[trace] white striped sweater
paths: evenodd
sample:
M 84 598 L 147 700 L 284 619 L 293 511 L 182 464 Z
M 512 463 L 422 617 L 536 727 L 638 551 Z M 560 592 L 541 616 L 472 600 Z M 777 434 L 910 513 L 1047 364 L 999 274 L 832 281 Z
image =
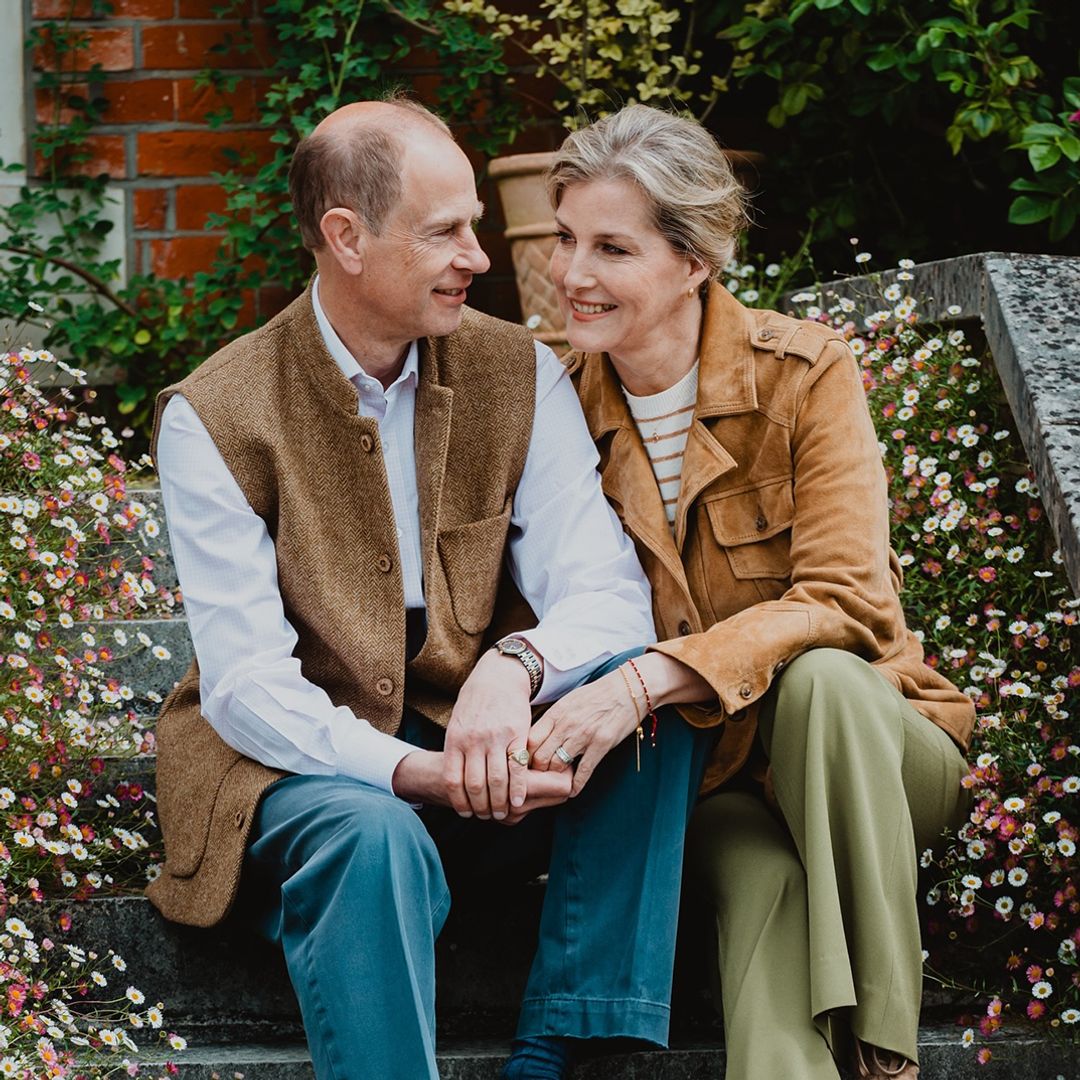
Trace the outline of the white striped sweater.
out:
M 649 457 L 659 488 L 670 527 L 674 527 L 675 510 L 680 490 L 683 459 L 688 435 L 692 422 L 697 393 L 699 365 L 696 361 L 689 372 L 674 385 L 659 393 L 645 396 L 636 396 L 623 389 L 624 395 Z

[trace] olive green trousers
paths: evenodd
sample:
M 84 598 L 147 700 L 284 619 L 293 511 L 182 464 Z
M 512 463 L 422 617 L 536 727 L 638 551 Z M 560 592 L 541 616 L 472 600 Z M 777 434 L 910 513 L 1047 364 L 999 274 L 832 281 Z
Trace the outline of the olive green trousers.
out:
M 957 747 L 943 731 L 920 714 L 865 661 L 845 651 L 819 648 L 799 656 L 776 681 L 761 704 L 760 737 L 769 759 L 779 815 L 754 791 L 722 791 L 696 808 L 687 841 L 688 872 L 715 913 L 718 989 L 724 1019 L 728 1080 L 837 1080 L 837 1059 L 847 1064 L 853 1036 L 917 1062 L 917 1034 L 922 982 L 922 955 L 916 896 L 918 851 L 937 845 L 942 829 L 962 824 L 970 803 L 961 781 L 967 767 Z

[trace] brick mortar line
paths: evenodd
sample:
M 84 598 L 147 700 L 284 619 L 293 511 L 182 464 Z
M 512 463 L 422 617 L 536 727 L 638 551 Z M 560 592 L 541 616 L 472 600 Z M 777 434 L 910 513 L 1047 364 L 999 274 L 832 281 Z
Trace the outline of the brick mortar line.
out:
M 221 20 L 205 17 L 194 17 L 188 18 L 175 16 L 166 18 L 122 15 L 100 19 L 80 19 L 72 18 L 71 24 L 81 29 L 125 29 L 146 26 L 162 27 L 175 26 L 241 26 L 241 20 L 233 18 Z M 64 23 L 62 18 L 42 18 L 34 17 L 29 21 L 32 26 L 44 27 Z M 269 26 L 274 25 L 261 18 L 247 18 L 248 26 Z
M 96 126 L 89 130 L 91 135 L 126 135 L 136 128 L 135 134 L 175 133 L 180 134 L 198 133 L 213 134 L 239 134 L 255 131 L 265 131 L 269 134 L 273 134 L 276 128 L 263 127 L 240 124 L 232 124 L 216 128 L 212 128 L 207 125 L 192 121 L 133 121 L 126 123 L 119 123 Z
M 71 72 L 73 78 L 63 84 L 65 86 L 83 84 L 93 82 L 98 85 L 114 82 L 127 84 L 157 78 L 180 79 L 193 79 L 202 72 L 209 70 L 225 75 L 234 75 L 243 77 L 258 76 L 270 76 L 272 69 L 239 67 L 213 67 L 206 65 L 196 68 L 147 68 L 133 65 L 132 68 L 115 71 L 102 71 L 91 81 L 89 71 Z M 39 76 L 45 73 L 45 69 L 33 67 L 32 75 Z M 32 89 L 47 89 L 36 85 Z

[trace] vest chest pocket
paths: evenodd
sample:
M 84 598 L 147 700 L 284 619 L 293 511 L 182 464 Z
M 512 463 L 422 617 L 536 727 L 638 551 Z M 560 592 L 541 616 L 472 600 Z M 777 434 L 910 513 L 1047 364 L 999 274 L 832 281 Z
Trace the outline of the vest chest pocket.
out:
M 511 513 L 509 505 L 500 515 L 446 529 L 439 533 L 437 542 L 440 559 L 446 578 L 455 619 L 466 634 L 477 635 L 483 633 L 491 621 L 500 579 Z
M 716 495 L 706 505 L 713 534 L 718 545 L 724 549 L 735 577 L 741 579 L 770 578 L 789 578 L 792 570 L 790 554 L 790 529 L 794 516 L 792 477 L 786 476 L 754 487 Z

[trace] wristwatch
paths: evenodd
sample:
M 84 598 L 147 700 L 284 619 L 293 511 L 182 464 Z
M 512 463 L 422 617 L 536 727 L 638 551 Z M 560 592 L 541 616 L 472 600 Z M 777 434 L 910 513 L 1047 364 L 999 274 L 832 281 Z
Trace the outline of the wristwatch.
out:
M 528 673 L 530 681 L 530 701 L 535 697 L 541 686 L 543 675 L 543 667 L 542 662 L 538 656 L 524 639 L 517 637 L 507 637 L 495 643 L 493 647 L 502 655 L 514 657 L 522 663 Z

